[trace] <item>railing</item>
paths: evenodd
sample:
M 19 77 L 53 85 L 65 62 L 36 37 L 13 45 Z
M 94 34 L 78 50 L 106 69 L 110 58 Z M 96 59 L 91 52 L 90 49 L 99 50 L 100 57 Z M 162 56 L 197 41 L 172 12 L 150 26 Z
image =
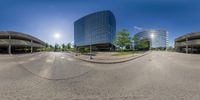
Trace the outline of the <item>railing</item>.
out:
M 30 41 L 26 41 L 22 40 L 12 39 L 9 41 L 9 39 L 0 39 L 0 45 L 9 45 L 10 42 L 11 45 L 20 46 L 27 46 L 40 47 L 45 47 L 43 45 L 35 43 L 31 43 Z
M 9 45 L 9 39 L 0 39 L 0 45 Z
M 188 43 L 184 42 L 177 42 L 176 41 L 175 46 L 183 46 L 190 45 L 188 46 L 193 45 L 200 45 L 200 39 L 196 40 L 190 40 L 186 42 Z

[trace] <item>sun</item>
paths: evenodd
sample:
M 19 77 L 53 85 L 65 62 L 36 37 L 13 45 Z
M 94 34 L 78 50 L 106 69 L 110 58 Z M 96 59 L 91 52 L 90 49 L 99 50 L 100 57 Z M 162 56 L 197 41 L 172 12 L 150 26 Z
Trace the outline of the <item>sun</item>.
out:
M 154 38 L 154 34 L 151 34 L 151 38 Z
M 54 36 L 55 39 L 59 39 L 61 36 L 61 34 L 59 33 L 55 33 Z

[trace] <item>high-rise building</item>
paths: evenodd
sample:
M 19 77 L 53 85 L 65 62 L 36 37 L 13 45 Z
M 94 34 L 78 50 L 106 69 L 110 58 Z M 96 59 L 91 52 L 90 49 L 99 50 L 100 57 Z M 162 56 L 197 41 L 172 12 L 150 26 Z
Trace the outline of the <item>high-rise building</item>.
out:
M 115 17 L 111 11 L 99 11 L 85 16 L 81 18 L 74 22 L 74 43 L 77 48 L 82 47 L 89 47 L 91 44 L 93 50 L 112 50 L 115 48 L 113 44 L 114 38 L 115 40 L 116 32 L 116 22 Z
M 147 30 L 140 32 L 136 34 L 135 35 L 136 38 L 137 36 L 138 40 L 147 39 L 149 41 L 150 47 L 151 48 L 167 48 L 168 46 L 168 37 L 169 33 L 167 31 L 163 30 L 159 30 L 151 29 L 152 30 Z

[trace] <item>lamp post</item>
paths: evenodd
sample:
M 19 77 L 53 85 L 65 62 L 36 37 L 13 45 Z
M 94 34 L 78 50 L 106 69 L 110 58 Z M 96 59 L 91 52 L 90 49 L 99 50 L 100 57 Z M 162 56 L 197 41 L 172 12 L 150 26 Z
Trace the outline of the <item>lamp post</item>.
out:
M 92 32 L 90 35 L 90 59 L 94 59 L 92 57 Z

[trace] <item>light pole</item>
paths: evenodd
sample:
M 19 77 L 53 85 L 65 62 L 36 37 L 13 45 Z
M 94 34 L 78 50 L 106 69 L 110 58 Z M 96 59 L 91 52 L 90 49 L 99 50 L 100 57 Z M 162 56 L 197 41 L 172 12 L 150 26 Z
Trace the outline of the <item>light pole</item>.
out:
M 92 57 L 92 32 L 90 35 L 90 59 L 94 59 Z

